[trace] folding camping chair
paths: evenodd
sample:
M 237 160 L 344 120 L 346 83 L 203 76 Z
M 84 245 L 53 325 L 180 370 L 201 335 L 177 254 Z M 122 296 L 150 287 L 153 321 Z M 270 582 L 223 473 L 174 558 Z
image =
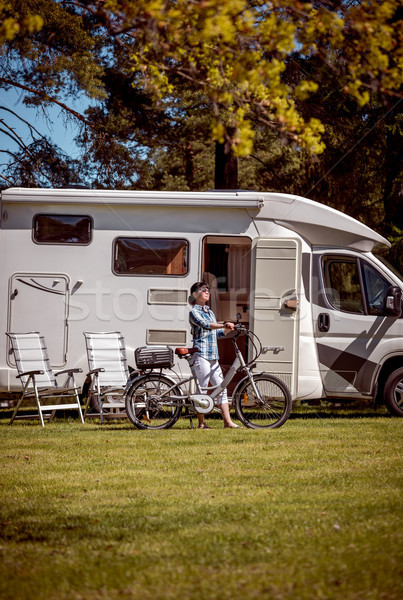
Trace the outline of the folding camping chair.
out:
M 84 414 L 85 420 L 90 405 L 95 410 L 95 414 L 89 412 L 88 416 L 99 416 L 102 424 L 105 418 L 126 417 L 125 404 L 124 398 L 126 385 L 130 377 L 127 361 L 124 336 L 119 332 L 84 332 L 89 369 L 87 376 L 91 378 Z
M 53 374 L 51 367 L 44 338 L 39 332 L 17 333 L 6 333 L 10 340 L 18 373 L 17 377 L 21 382 L 23 389 L 21 396 L 18 401 L 10 421 L 10 426 L 15 419 L 39 417 L 43 427 L 45 418 L 53 419 L 56 411 L 74 409 L 78 411 L 82 424 L 84 421 L 78 391 L 74 378 L 74 373 L 82 372 L 82 369 L 66 369 Z M 38 410 L 38 415 L 24 415 L 16 416 L 24 400 L 31 400 L 35 399 Z M 58 387 L 56 377 L 62 374 L 67 374 L 63 387 Z M 53 402 L 58 399 L 59 403 Z M 51 404 L 46 403 L 53 400 Z

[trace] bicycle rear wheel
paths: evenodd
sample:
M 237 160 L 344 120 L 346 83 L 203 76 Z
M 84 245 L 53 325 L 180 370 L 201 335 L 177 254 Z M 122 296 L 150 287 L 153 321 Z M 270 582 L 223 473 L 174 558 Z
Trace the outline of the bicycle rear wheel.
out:
M 129 419 L 134 425 L 140 429 L 164 429 L 172 427 L 180 417 L 182 406 L 181 400 L 172 398 L 168 395 L 164 395 L 175 384 L 172 380 L 159 373 L 150 373 L 136 380 L 127 393 L 125 402 L 127 415 Z M 171 390 L 171 394 L 178 396 L 182 395 L 180 389 L 177 387 Z
M 257 375 L 252 375 L 254 383 L 259 394 L 257 395 L 251 382 L 247 378 L 237 392 L 234 403 L 237 416 L 245 426 L 256 429 L 265 428 L 277 428 L 283 425 L 286 421 L 291 413 L 292 403 L 291 395 L 285 383 L 278 378 L 268 374 L 265 373 Z

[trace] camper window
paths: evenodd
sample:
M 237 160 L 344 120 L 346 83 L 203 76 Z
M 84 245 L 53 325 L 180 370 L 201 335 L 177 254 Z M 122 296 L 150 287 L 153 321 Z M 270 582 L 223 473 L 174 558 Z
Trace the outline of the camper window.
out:
M 33 238 L 36 243 L 41 244 L 73 244 L 86 245 L 91 242 L 92 230 L 92 221 L 91 217 L 83 215 L 38 214 L 33 217 Z
M 113 251 L 114 261 L 114 273 L 118 275 L 140 275 L 183 276 L 187 274 L 188 268 L 189 243 L 186 240 L 180 239 L 120 237 L 115 239 Z

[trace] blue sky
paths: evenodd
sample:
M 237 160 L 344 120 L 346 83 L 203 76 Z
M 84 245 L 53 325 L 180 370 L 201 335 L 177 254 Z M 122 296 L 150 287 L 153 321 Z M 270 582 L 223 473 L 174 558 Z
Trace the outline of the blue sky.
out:
M 74 138 L 78 132 L 78 128 L 74 125 L 74 121 L 66 119 L 61 108 L 56 106 L 48 109 L 48 118 L 45 117 L 41 109 L 33 107 L 27 107 L 23 102 L 24 92 L 16 89 L 12 89 L 8 91 L 0 90 L 0 119 L 15 129 L 16 133 L 22 137 L 25 143 L 29 143 L 33 140 L 30 135 L 29 128 L 17 118 L 5 111 L 3 107 L 8 108 L 30 123 L 43 135 L 49 138 L 61 148 L 66 153 L 73 157 L 77 157 L 78 149 L 74 142 Z M 18 149 L 17 143 L 16 145 L 9 136 L 0 131 L 0 149 L 14 151 Z M 85 105 L 78 102 L 71 103 L 69 100 L 65 103 L 71 105 L 74 109 L 81 113 L 85 110 Z M 0 157 L 0 162 L 3 163 L 7 161 L 7 155 L 1 152 Z M 1 129 L 4 129 L 4 124 L 0 123 Z

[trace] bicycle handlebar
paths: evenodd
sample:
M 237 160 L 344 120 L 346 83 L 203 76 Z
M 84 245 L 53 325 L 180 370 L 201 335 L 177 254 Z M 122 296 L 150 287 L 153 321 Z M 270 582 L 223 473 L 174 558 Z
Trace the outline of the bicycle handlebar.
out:
M 258 336 L 239 322 L 234 325 L 234 330 L 235 334 L 232 339 L 232 341 L 235 347 L 238 348 L 236 341 L 240 335 L 246 335 L 254 350 L 254 355 L 252 359 L 245 366 L 249 366 L 253 364 L 262 353 L 262 345 L 260 340 Z
M 258 336 L 244 325 L 241 323 L 235 323 L 232 337 L 232 341 L 236 348 L 238 348 L 236 340 L 241 335 L 246 335 L 251 343 L 254 350 L 254 354 L 253 359 L 248 362 L 246 366 L 253 364 L 262 353 L 263 349 L 261 342 Z

